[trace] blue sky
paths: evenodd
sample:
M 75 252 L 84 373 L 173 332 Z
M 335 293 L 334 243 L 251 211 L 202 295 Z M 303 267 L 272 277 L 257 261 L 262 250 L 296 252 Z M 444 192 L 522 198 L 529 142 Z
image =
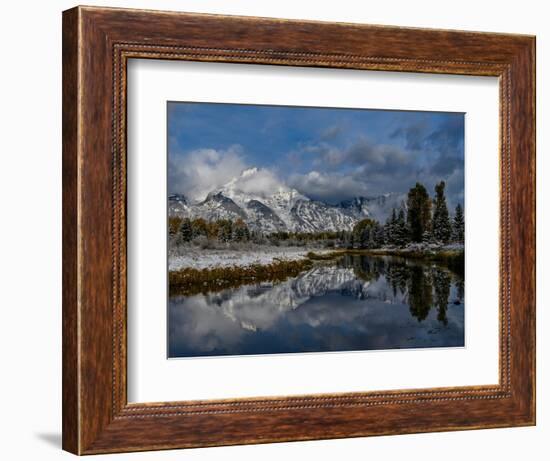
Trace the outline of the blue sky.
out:
M 371 110 L 202 103 L 169 102 L 168 108 L 169 193 L 184 193 L 194 200 L 200 200 L 209 192 L 219 187 L 246 168 L 255 167 L 262 169 L 270 178 L 297 189 L 306 196 L 333 203 L 357 196 L 374 196 L 389 192 L 404 193 L 418 181 L 424 183 L 432 196 L 435 182 L 446 180 L 448 200 L 451 206 L 463 202 L 464 188 L 464 115 L 459 113 Z

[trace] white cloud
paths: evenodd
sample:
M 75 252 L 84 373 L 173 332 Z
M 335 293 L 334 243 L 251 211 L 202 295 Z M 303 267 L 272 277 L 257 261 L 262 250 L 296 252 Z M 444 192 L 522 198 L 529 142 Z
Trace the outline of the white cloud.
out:
M 412 168 L 416 165 L 398 149 L 386 146 L 377 146 L 371 149 L 369 143 L 357 143 L 350 148 L 343 150 L 326 146 L 319 151 L 319 158 L 312 162 L 314 169 L 306 173 L 292 173 L 292 167 L 287 164 L 288 171 L 276 171 L 266 168 L 251 168 L 245 161 L 242 146 L 234 145 L 225 150 L 207 149 L 198 149 L 185 155 L 170 155 L 169 160 L 169 193 L 183 193 L 192 201 L 200 201 L 205 199 L 208 193 L 218 190 L 225 186 L 230 186 L 232 193 L 228 194 L 235 199 L 242 195 L 264 197 L 279 191 L 284 191 L 291 187 L 296 189 L 303 195 L 312 199 L 333 203 L 359 196 L 372 196 L 390 192 L 404 193 L 418 181 L 422 182 L 432 195 L 434 184 L 443 179 L 447 184 L 448 207 L 453 208 L 457 202 L 463 202 L 463 169 L 457 168 L 447 175 L 440 175 L 426 169 Z M 335 166 L 344 160 L 356 167 L 345 171 L 334 171 Z M 309 150 L 314 154 L 315 146 L 306 146 L 303 152 Z
M 172 155 L 169 160 L 169 185 L 170 193 L 182 193 L 192 200 L 203 200 L 209 192 L 218 188 L 240 174 L 246 167 L 243 159 L 241 146 L 235 145 L 225 150 L 205 149 L 198 149 L 185 156 Z
M 235 183 L 235 188 L 247 194 L 266 195 L 270 195 L 274 192 L 285 188 L 284 184 L 282 183 L 272 171 L 264 168 L 258 169 L 254 168 L 244 171 L 243 173 L 237 180 Z
M 306 174 L 300 175 L 292 175 L 289 179 L 289 184 L 303 194 L 313 199 L 330 201 L 341 200 L 356 196 L 367 195 L 368 192 L 366 183 L 358 180 L 352 176 L 343 174 L 318 172 L 314 170 Z

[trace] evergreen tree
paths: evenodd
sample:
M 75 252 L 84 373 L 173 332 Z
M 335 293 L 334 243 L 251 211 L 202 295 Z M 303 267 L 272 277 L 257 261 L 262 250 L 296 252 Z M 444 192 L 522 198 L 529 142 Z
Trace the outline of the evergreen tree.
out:
M 354 233 L 352 231 L 349 236 L 349 238 L 347 246 L 348 249 L 354 249 L 355 243 L 354 237 Z
M 218 224 L 218 239 L 223 242 L 228 242 L 232 240 L 233 232 L 233 224 L 231 220 L 219 220 L 217 224 Z
M 180 227 L 180 234 L 182 238 L 183 241 L 188 242 L 192 240 L 193 236 L 191 222 L 189 218 L 186 218 L 182 220 Z
M 434 243 L 434 239 L 430 229 L 428 229 L 423 233 L 422 242 L 427 244 Z
M 460 204 L 458 204 L 455 210 L 455 214 L 453 222 L 453 230 L 452 235 L 453 241 L 461 243 L 465 242 L 464 241 L 464 225 L 465 227 L 463 210 Z
M 432 236 L 435 240 L 446 243 L 450 240 L 452 231 L 444 190 L 445 190 L 445 182 L 441 181 L 440 183 L 436 184 L 435 188 L 436 196 L 434 200 L 434 210 L 432 224 Z
M 374 220 L 366 218 L 360 221 L 354 226 L 352 234 L 355 242 L 358 244 L 359 248 L 368 248 L 370 249 L 378 247 L 381 243 L 379 236 L 383 233 L 380 224 Z
M 395 207 L 392 211 L 392 215 L 388 218 L 384 227 L 385 243 L 391 245 L 396 245 L 395 238 L 395 232 L 397 217 Z
M 406 221 L 405 214 L 404 210 L 401 208 L 397 217 L 394 229 L 394 242 L 395 244 L 403 247 L 409 243 L 409 232 Z
M 358 243 L 359 248 L 369 248 L 370 246 L 371 237 L 371 233 L 369 228 L 365 228 L 362 232 L 358 233 L 356 239 Z
M 368 233 L 368 240 L 365 248 L 370 248 L 368 249 L 376 248 L 378 247 L 377 243 L 375 239 L 375 229 L 374 227 L 370 229 Z
M 248 228 L 246 224 L 243 220 L 239 218 L 235 223 L 233 226 L 233 240 L 238 241 L 240 242 L 249 240 L 250 236 L 250 234 Z
M 377 248 L 381 247 L 384 243 L 385 241 L 385 235 L 384 228 L 380 223 L 376 222 L 376 225 L 374 231 L 374 237 L 375 247 Z
M 407 217 L 407 222 L 410 233 L 410 237 L 413 242 L 421 242 L 425 231 L 430 228 L 431 218 L 431 204 L 430 199 L 425 187 L 421 183 L 416 183 L 415 187 L 411 188 L 408 194 L 407 205 L 408 212 Z

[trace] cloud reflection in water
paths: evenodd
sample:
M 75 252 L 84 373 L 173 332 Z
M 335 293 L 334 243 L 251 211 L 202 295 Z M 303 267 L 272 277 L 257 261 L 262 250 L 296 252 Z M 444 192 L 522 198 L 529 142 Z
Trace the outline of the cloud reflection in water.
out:
M 367 350 L 436 347 L 462 347 L 464 343 L 463 279 L 443 267 L 387 258 L 345 257 L 335 266 L 319 266 L 281 283 L 247 285 L 205 295 L 171 297 L 169 301 L 169 357 L 177 357 Z

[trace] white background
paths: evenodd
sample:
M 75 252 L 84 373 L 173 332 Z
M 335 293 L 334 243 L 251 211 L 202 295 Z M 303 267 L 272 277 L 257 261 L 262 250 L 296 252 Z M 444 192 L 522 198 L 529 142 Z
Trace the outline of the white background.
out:
M 32 2 L 5 2 L 0 19 L 0 29 L 3 57 L 0 78 L 0 134 L 0 195 L 1 199 L 0 252 L 2 315 L 0 342 L 2 353 L 2 377 L 0 389 L 3 400 L 0 413 L 1 457 L 7 459 L 68 459 L 72 456 L 60 451 L 61 399 L 61 11 L 75 4 L 68 1 Z M 549 248 L 541 237 L 550 232 L 549 212 L 543 213 L 550 197 L 550 181 L 543 183 L 542 178 L 550 173 L 548 159 L 541 154 L 549 149 L 550 138 L 542 128 L 550 126 L 550 97 L 545 83 L 550 79 L 550 34 L 544 2 L 533 0 L 518 2 L 466 0 L 450 3 L 435 1 L 391 1 L 366 3 L 350 0 L 335 2 L 259 1 L 255 0 L 123 1 L 110 0 L 110 6 L 119 6 L 354 22 L 537 34 L 538 87 L 537 90 L 538 120 L 538 269 L 538 423 L 537 427 L 369 438 L 117 455 L 117 459 L 177 460 L 336 459 L 354 459 L 461 460 L 486 456 L 500 460 L 547 459 L 550 433 L 550 378 L 548 361 L 550 356 L 549 317 L 544 311 L 548 306 L 548 268 Z M 91 0 L 87 4 L 102 4 Z
M 497 78 L 365 71 L 167 61 L 135 60 L 128 67 L 128 295 L 128 397 L 131 402 L 141 402 L 341 392 L 498 384 L 498 374 L 499 172 L 499 91 Z M 166 100 L 312 106 L 447 111 L 465 113 L 466 186 L 465 191 L 466 231 L 466 319 L 465 347 L 406 350 L 195 358 L 183 360 L 166 360 L 167 300 L 166 221 Z

